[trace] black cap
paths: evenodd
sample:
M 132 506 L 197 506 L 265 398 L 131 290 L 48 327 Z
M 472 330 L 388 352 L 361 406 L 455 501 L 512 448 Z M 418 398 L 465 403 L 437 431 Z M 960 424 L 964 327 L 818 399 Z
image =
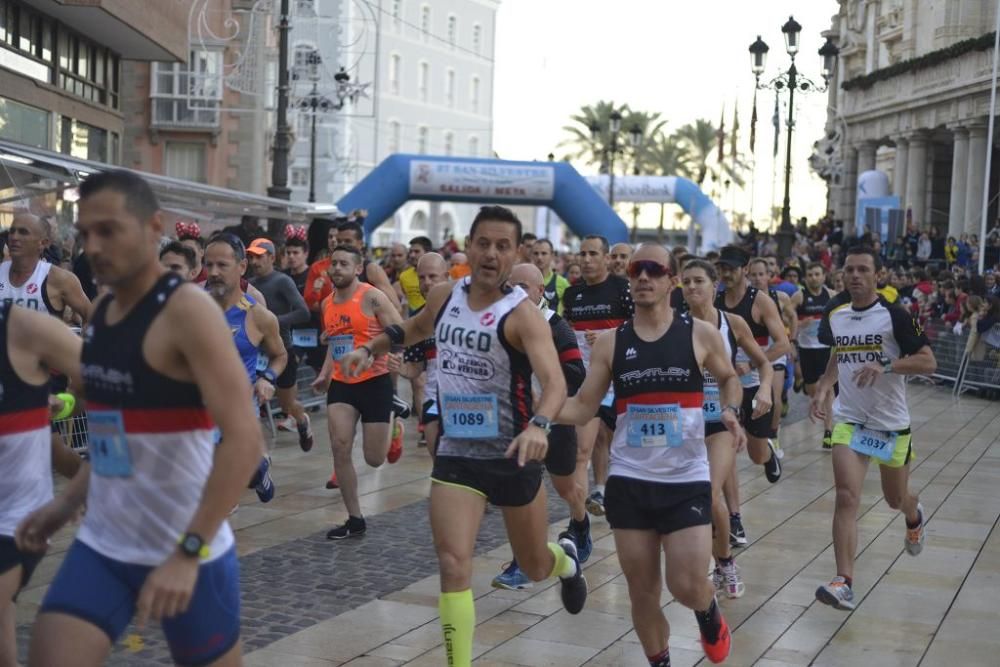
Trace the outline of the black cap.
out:
M 738 246 L 730 245 L 722 248 L 719 257 L 716 261 L 717 264 L 723 264 L 735 268 L 740 268 L 744 267 L 749 263 L 750 257 L 749 253 Z

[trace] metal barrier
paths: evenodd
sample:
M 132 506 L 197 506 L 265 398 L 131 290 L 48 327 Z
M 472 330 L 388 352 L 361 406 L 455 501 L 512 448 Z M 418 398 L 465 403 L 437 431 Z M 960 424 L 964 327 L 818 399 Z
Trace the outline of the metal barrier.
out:
M 957 388 L 964 367 L 969 336 L 968 326 L 964 328 L 961 334 L 954 334 L 953 326 L 941 320 L 931 320 L 926 323 L 924 329 L 937 362 L 937 371 L 929 376 L 935 379 L 950 383 Z
M 971 389 L 987 389 L 1000 390 L 1000 329 L 999 323 L 983 334 L 975 333 L 971 336 L 963 368 L 963 372 L 956 391 L 960 394 Z
M 53 422 L 53 424 L 63 439 L 66 444 L 79 454 L 87 453 L 89 440 L 88 435 L 88 425 L 86 413 Z

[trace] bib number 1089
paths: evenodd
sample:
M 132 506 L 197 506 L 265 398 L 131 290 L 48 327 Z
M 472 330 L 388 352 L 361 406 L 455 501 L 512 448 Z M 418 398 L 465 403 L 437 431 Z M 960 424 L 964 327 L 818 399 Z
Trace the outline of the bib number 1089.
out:
M 498 437 L 499 433 L 497 399 L 494 394 L 445 394 L 442 398 L 445 432 L 448 437 L 464 439 L 485 439 Z

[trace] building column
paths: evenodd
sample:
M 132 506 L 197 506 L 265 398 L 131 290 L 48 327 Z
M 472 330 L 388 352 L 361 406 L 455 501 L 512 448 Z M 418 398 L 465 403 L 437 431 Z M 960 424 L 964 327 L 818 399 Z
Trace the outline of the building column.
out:
M 907 173 L 906 200 L 903 206 L 911 209 L 913 222 L 920 228 L 926 225 L 925 213 L 927 194 L 926 186 L 927 176 L 928 144 L 927 135 L 923 132 L 917 132 L 910 136 L 909 141 Z
M 900 136 L 895 138 L 896 147 L 893 180 L 893 193 L 900 198 L 901 205 L 906 199 L 906 185 L 908 161 L 909 144 L 909 140 L 904 137 Z
M 857 172 L 859 175 L 867 171 L 874 170 L 876 163 L 876 155 L 877 143 L 870 141 L 865 141 L 858 145 L 858 161 Z
M 953 160 L 950 193 L 950 199 L 948 229 L 948 235 L 958 238 L 964 228 L 967 177 L 969 146 L 969 133 L 966 127 L 956 127 L 953 129 L 954 143 Z
M 844 213 L 844 237 L 855 235 L 856 209 L 856 200 L 858 172 L 858 151 L 856 147 L 847 144 L 844 150 L 844 175 L 842 193 L 842 205 Z
M 968 164 L 966 177 L 966 190 L 964 224 L 964 233 L 978 233 L 980 229 L 982 201 L 985 173 L 987 138 L 987 124 L 978 121 L 968 126 L 969 137 L 968 146 Z

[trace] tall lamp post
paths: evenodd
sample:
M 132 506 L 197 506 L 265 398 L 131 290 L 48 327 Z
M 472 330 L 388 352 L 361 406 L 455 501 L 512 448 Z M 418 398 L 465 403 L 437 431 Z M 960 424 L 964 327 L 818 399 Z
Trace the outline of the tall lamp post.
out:
M 756 40 L 749 48 L 757 90 L 769 89 L 779 92 L 787 88 L 789 94 L 787 128 L 787 140 L 785 164 L 784 196 L 779 230 L 777 234 L 779 253 L 782 257 L 789 257 L 795 234 L 791 220 L 790 205 L 790 189 L 792 149 L 792 140 L 794 124 L 794 98 L 796 90 L 803 93 L 827 91 L 839 51 L 829 37 L 818 53 L 823 59 L 822 77 L 824 82 L 821 87 L 799 73 L 795 64 L 795 59 L 800 47 L 800 34 L 803 28 L 791 15 L 788 20 L 781 28 L 784 38 L 786 50 L 792 60 L 789 68 L 770 81 L 762 84 L 760 76 L 764 73 L 766 58 L 769 48 L 759 35 Z
M 641 173 L 642 148 L 644 136 L 643 128 L 637 123 L 633 123 L 629 130 L 629 134 L 630 144 L 633 150 L 634 161 L 633 170 L 633 175 L 638 177 Z M 633 217 L 631 233 L 631 242 L 634 246 L 638 239 L 638 221 L 640 209 L 638 202 L 634 202 L 632 211 Z
M 280 0 L 278 76 L 276 122 L 273 149 L 271 183 L 267 190 L 268 197 L 289 200 L 291 192 L 288 186 L 288 157 L 291 146 L 291 132 L 287 120 L 287 113 L 290 89 L 288 72 L 289 38 L 290 25 L 289 20 L 289 0 Z M 271 219 L 268 224 L 268 233 L 271 238 L 278 239 L 283 238 L 286 223 L 284 219 Z
M 608 120 L 608 143 L 604 143 L 603 138 L 605 128 L 595 122 L 589 126 L 592 141 L 596 144 L 601 141 L 601 148 L 602 162 L 608 165 L 609 180 L 608 203 L 613 209 L 614 203 L 615 172 L 614 167 L 616 155 L 624 152 L 624 146 L 619 144 L 618 138 L 621 131 L 622 117 L 621 113 L 616 109 L 610 113 Z M 634 147 L 642 140 L 641 127 L 635 135 L 637 125 L 630 130 L 630 141 Z

